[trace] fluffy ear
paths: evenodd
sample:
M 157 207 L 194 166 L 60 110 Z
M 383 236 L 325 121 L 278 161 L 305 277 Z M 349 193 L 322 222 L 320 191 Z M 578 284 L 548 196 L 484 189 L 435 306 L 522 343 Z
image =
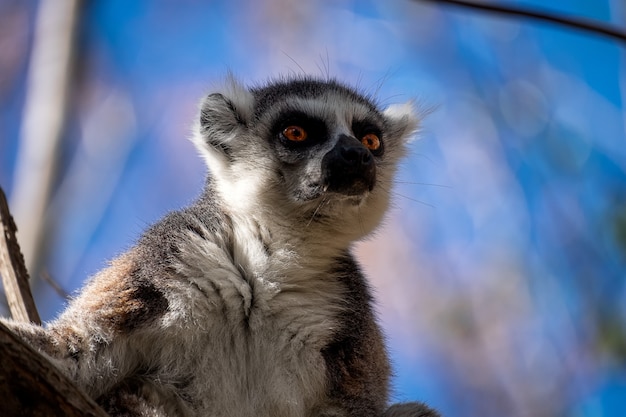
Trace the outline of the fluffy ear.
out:
M 383 112 L 386 122 L 386 130 L 389 134 L 390 137 L 393 137 L 404 142 L 410 142 L 419 128 L 420 120 L 416 107 L 413 101 L 402 104 L 395 104 L 388 107 Z
M 230 160 L 231 152 L 231 142 L 245 129 L 253 114 L 254 100 L 253 94 L 230 75 L 221 88 L 205 97 L 200 104 L 200 110 L 192 140 L 213 171 Z

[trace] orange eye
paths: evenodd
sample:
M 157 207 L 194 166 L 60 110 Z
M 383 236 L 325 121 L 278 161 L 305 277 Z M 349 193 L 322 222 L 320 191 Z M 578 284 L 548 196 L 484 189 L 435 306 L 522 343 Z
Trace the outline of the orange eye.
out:
M 307 132 L 302 127 L 298 126 L 287 126 L 282 132 L 283 136 L 291 141 L 297 142 L 301 142 L 307 139 Z
M 379 137 L 375 134 L 374 133 L 370 133 L 365 135 L 361 138 L 361 140 L 362 144 L 368 149 L 371 151 L 375 151 L 379 150 L 381 146 L 381 142 Z

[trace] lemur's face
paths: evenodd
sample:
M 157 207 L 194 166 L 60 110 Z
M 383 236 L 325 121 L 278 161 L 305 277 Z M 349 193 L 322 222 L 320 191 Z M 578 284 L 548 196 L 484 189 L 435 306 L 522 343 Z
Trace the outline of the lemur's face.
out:
M 337 214 L 344 208 L 371 205 L 379 212 L 385 210 L 398 159 L 403 155 L 406 140 L 415 130 L 417 122 L 410 106 L 380 111 L 370 99 L 334 81 L 319 81 L 308 79 L 296 79 L 271 83 L 260 88 L 245 89 L 233 82 L 229 91 L 210 95 L 203 104 L 199 132 L 196 142 L 204 153 L 223 198 L 236 206 L 247 207 L 252 204 L 264 207 L 275 205 L 305 214 L 312 211 L 323 215 L 330 210 Z
M 329 84 L 316 84 L 309 82 L 291 82 L 289 92 L 274 86 L 255 91 L 258 117 L 252 127 L 260 137 L 265 137 L 275 157 L 277 172 L 284 183 L 287 196 L 295 201 L 308 202 L 322 197 L 358 201 L 375 189 L 377 174 L 377 167 L 383 160 L 385 151 L 384 118 L 369 101 L 337 86 L 329 89 Z M 271 98 L 272 104 L 265 109 L 266 104 Z

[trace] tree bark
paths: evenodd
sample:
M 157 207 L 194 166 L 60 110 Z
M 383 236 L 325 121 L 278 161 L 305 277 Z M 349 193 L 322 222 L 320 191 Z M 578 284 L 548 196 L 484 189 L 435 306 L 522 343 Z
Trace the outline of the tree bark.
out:
M 42 355 L 29 346 L 8 328 L 0 322 L 0 415 L 4 417 L 40 417 L 61 416 L 72 417 L 84 416 L 107 417 L 106 413 L 89 397 L 77 387 L 49 361 Z M 3 280 L 7 298 L 13 318 L 18 321 L 33 322 L 39 324 L 39 318 L 28 283 L 28 275 L 15 233 L 16 228 L 9 210 L 3 190 L 0 187 L 0 222 L 2 233 L 0 237 L 0 274 Z
M 16 235 L 17 228 L 10 212 L 4 191 L 0 187 L 0 221 L 2 228 L 2 233 L 0 237 L 0 273 L 4 287 L 10 311 L 12 316 L 15 320 L 42 324 L 29 286 L 29 279 L 28 274 Z
M 81 416 L 106 417 L 107 415 L 95 402 L 79 389 L 53 365 L 45 358 L 26 344 L 6 327 L 0 323 L 0 356 L 2 363 L 0 370 L 0 414 L 7 417 L 20 416 L 44 417 L 56 416 L 77 417 Z

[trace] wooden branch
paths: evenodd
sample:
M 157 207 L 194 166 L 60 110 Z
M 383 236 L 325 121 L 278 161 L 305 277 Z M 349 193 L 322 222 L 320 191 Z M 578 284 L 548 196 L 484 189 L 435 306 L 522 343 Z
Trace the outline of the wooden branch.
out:
M 95 402 L 79 389 L 53 365 L 45 358 L 27 345 L 0 322 L 0 356 L 2 364 L 0 368 L 0 394 L 2 415 L 7 417 L 28 416 L 36 417 L 53 416 L 77 417 L 81 416 L 98 417 L 107 417 L 107 415 Z
M 31 416 L 35 417 L 58 416 L 77 417 L 81 416 L 96 417 L 107 417 L 106 413 L 88 396 L 42 355 L 36 351 L 0 322 L 0 410 L 3 417 Z M 0 222 L 2 226 L 2 236 L 0 236 L 0 269 L 6 294 L 13 317 L 19 321 L 41 323 L 28 284 L 28 275 L 16 236 L 16 226 L 10 213 L 4 192 L 0 187 Z
M 5 194 L 0 186 L 0 222 L 2 226 L 2 234 L 0 237 L 0 271 L 10 311 L 12 316 L 15 320 L 40 324 L 42 323 L 30 290 L 28 273 L 25 266 L 24 261 L 16 236 L 17 228 L 10 213 Z

